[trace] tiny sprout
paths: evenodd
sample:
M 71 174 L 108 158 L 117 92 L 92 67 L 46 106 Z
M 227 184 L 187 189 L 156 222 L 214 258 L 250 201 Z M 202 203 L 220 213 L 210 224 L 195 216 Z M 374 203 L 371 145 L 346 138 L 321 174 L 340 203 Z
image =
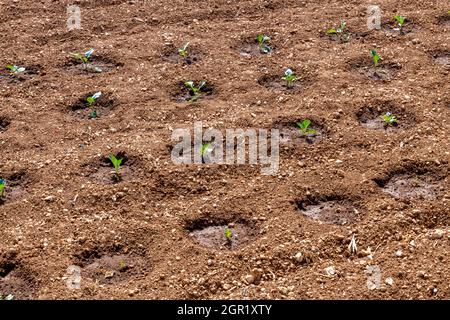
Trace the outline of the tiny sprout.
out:
M 339 40 L 345 42 L 349 40 L 349 36 L 346 32 L 346 27 L 347 25 L 345 21 L 342 21 L 340 26 L 337 28 L 331 28 L 327 30 L 327 34 L 330 35 L 336 34 L 339 38 Z
M 190 104 L 199 100 L 200 96 L 202 90 L 206 84 L 206 82 L 205 81 L 201 81 L 198 86 L 195 86 L 194 82 L 192 81 L 188 81 L 183 84 L 189 89 L 192 96 L 188 101 Z
M 295 74 L 291 69 L 287 69 L 284 74 L 284 77 L 282 77 L 282 80 L 285 80 L 287 82 L 287 86 L 288 88 L 292 87 L 293 82 L 297 80 L 297 78 Z
M 189 53 L 188 53 L 187 49 L 190 43 L 188 41 L 183 47 L 178 49 L 178 54 L 182 57 L 186 59 Z
M 87 64 L 87 63 L 91 57 L 94 51 L 94 49 L 90 49 L 90 50 L 84 53 L 85 54 L 79 53 L 71 53 L 72 57 L 78 60 L 82 60 L 81 61 L 83 64 L 83 68 L 86 68 Z
M 126 271 L 128 268 L 128 267 L 125 262 L 124 260 L 120 260 L 119 265 L 119 271 L 124 272 L 122 271 Z
M 232 241 L 232 231 L 227 227 L 224 228 L 224 233 L 226 238 L 229 243 L 233 242 Z
M 4 191 L 6 184 L 6 180 L 2 179 L 0 179 L 0 197 L 1 199 L 4 195 Z
M 302 135 L 308 136 L 317 134 L 316 133 L 316 130 L 312 129 L 309 129 L 309 128 L 311 124 L 311 120 L 307 119 L 305 119 L 300 122 L 297 122 L 297 125 Z
M 113 165 L 115 169 L 116 176 L 119 177 L 119 170 L 123 160 L 121 157 L 121 159 L 117 159 L 115 155 L 111 154 L 109 157 L 109 159 Z
M 91 106 L 95 103 L 97 99 L 101 97 L 102 93 L 103 92 L 96 92 L 95 94 L 86 98 L 86 102 L 87 102 L 89 106 Z
M 5 67 L 11 71 L 11 73 L 15 74 L 23 72 L 26 70 L 24 67 L 20 67 L 15 65 L 9 65 Z
M 377 67 L 381 58 L 378 54 L 373 48 L 370 52 L 371 54 L 371 56 L 373 60 L 374 66 Z
M 209 153 L 209 149 L 211 145 L 211 143 L 204 143 L 206 144 L 202 144 L 201 147 L 200 151 L 202 156 L 204 156 L 208 151 Z
M 386 113 L 380 116 L 380 117 L 384 122 L 386 127 L 390 125 L 396 125 L 398 122 L 395 116 L 390 113 L 391 112 L 386 112 Z
M 266 54 L 270 53 L 271 51 L 271 47 L 267 44 L 269 44 L 271 39 L 268 36 L 261 34 L 256 37 L 256 40 L 258 43 L 261 53 Z
M 394 18 L 396 21 L 400 29 L 400 33 L 404 34 L 403 33 L 403 27 L 406 21 L 406 17 L 400 15 L 396 15 L 395 17 L 394 15 Z

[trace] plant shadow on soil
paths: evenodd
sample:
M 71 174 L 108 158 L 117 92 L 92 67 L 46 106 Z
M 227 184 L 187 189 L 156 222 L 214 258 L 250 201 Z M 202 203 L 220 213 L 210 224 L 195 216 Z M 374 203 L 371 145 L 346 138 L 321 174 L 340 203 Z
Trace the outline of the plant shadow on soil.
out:
M 90 92 L 81 97 L 74 103 L 68 107 L 72 114 L 77 117 L 81 119 L 93 119 L 90 113 L 94 110 L 96 111 L 97 115 L 96 119 L 104 117 L 109 115 L 116 105 L 115 101 L 111 94 L 107 93 L 103 93 L 90 107 L 85 99 L 95 94 L 97 92 Z
M 450 14 L 445 14 L 443 15 L 438 17 L 437 19 L 438 23 L 445 26 L 450 27 Z
M 81 268 L 81 275 L 83 278 L 90 279 L 95 282 L 101 284 L 111 284 L 126 281 L 144 276 L 148 272 L 152 269 L 151 264 L 146 258 L 140 255 L 128 252 L 129 250 L 119 247 L 115 248 L 111 247 L 112 248 L 100 249 L 102 248 L 85 249 L 75 255 L 73 263 Z
M 415 119 L 414 115 L 407 111 L 403 108 L 398 106 L 392 101 L 380 101 L 363 107 L 357 111 L 356 116 L 361 125 L 366 128 L 376 130 L 387 132 L 393 132 L 407 129 L 415 124 Z M 388 112 L 397 118 L 397 123 L 391 125 L 387 125 L 381 117 Z
M 398 199 L 409 199 L 432 200 L 444 195 L 448 187 L 448 175 L 445 170 L 436 168 L 425 164 L 416 164 L 414 163 L 398 167 L 374 179 L 374 182 L 380 187 L 382 191 Z
M 344 226 L 345 225 L 349 225 L 354 223 L 361 219 L 361 213 L 362 207 L 357 199 L 350 197 L 334 194 L 336 195 L 316 196 L 318 197 L 310 196 L 304 199 L 296 200 L 295 204 L 298 210 L 306 217 L 314 221 L 319 221 L 328 224 L 332 224 Z
M 100 55 L 96 55 L 94 54 L 89 60 L 85 67 L 80 60 L 74 59 L 76 58 L 68 57 L 67 60 L 60 66 L 68 72 L 78 74 L 92 74 L 109 72 L 117 69 L 123 66 L 123 63 L 117 62 L 113 59 Z M 97 67 L 102 71 L 98 71 Z
M 4 297 L 10 294 L 17 300 L 34 299 L 36 290 L 36 282 L 32 272 L 25 267 L 23 265 L 16 257 L 16 255 L 12 253 L 5 253 L 0 256 L 0 296 Z
M 392 79 L 401 69 L 401 65 L 397 63 L 393 62 L 389 62 L 389 63 L 381 61 L 376 68 L 373 64 L 373 62 L 370 58 L 360 58 L 349 62 L 349 67 L 350 71 L 358 73 L 366 78 L 377 81 L 388 81 Z
M 192 220 L 186 222 L 186 228 L 193 241 L 202 246 L 210 249 L 219 250 L 236 250 L 251 242 L 259 233 L 255 224 L 246 220 L 241 218 L 235 219 L 229 219 L 213 217 L 206 217 Z M 231 232 L 231 238 L 227 239 L 225 232 L 227 227 Z
M 110 154 L 101 157 L 101 158 L 89 163 L 82 164 L 82 175 L 90 178 L 94 181 L 103 184 L 115 184 L 123 182 L 132 181 L 139 174 L 141 170 L 138 159 L 130 156 L 124 151 L 120 151 L 112 154 L 115 155 L 117 159 L 123 159 L 119 171 L 119 176 L 117 175 L 113 165 L 109 158 Z

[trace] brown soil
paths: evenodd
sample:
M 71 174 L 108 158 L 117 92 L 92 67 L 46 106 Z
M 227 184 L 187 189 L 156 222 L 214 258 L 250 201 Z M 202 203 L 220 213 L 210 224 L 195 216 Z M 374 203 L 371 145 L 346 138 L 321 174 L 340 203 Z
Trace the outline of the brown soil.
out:
M 449 175 L 450 97 L 448 1 L 440 0 L 432 2 L 380 0 L 384 23 L 390 23 L 397 13 L 411 20 L 403 35 L 385 24 L 381 30 L 368 31 L 366 25 L 367 4 L 338 0 L 332 4 L 328 1 L 249 0 L 237 1 L 214 0 L 200 7 L 197 1 L 128 1 L 124 0 L 72 1 L 82 9 L 82 30 L 67 31 L 67 1 L 3 1 L 0 19 L 0 143 L 2 154 L 0 177 L 8 181 L 0 207 L 0 295 L 12 294 L 20 299 L 450 299 L 450 184 Z M 260 175 L 260 165 L 175 165 L 170 159 L 171 131 L 180 128 L 191 129 L 198 119 L 210 128 L 277 128 L 281 131 L 280 168 L 276 176 Z M 342 43 L 324 35 L 324 31 L 344 20 L 348 23 L 350 41 Z M 205 80 L 208 86 L 198 102 L 189 104 L 184 101 L 191 96 L 182 83 Z M 89 66 L 102 68 L 102 72 L 91 72 L 69 57 L 71 52 L 95 50 Z M 310 144 L 300 135 L 295 123 L 308 117 L 319 134 Z M 96 91 L 102 91 L 97 118 L 91 120 L 82 100 Z M 67 287 L 68 267 L 74 265 L 81 268 L 81 290 Z M 272 53 L 261 55 L 253 39 L 259 34 L 271 36 Z M 375 265 L 381 269 L 380 287 L 369 290 L 367 268 Z M 399 119 L 398 127 L 380 128 L 379 114 L 390 111 Z M 118 179 L 107 158 L 112 152 L 126 158 Z M 292 89 L 285 88 L 281 78 L 288 67 L 300 77 Z M 187 63 L 172 52 L 190 41 L 192 63 Z M 370 50 L 375 48 L 383 59 L 377 70 L 371 66 Z M 4 67 L 10 63 L 27 68 L 25 72 L 12 76 Z M 357 253 L 348 250 L 353 235 L 357 245 Z M 234 234 L 231 243 L 224 235 L 225 226 Z M 323 271 L 332 265 L 334 274 Z

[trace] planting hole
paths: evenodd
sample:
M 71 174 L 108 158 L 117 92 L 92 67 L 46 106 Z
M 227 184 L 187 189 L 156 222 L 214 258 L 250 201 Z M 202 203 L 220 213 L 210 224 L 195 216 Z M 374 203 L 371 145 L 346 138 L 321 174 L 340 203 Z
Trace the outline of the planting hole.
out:
M 381 61 L 377 67 L 373 66 L 373 61 L 368 58 L 366 59 L 359 59 L 350 63 L 350 70 L 354 71 L 367 78 L 378 81 L 386 81 L 390 80 L 398 73 L 401 68 L 399 64 L 391 62 L 391 63 Z
M 111 113 L 114 108 L 116 104 L 111 94 L 107 93 L 103 93 L 90 107 L 87 101 L 87 97 L 91 97 L 97 92 L 91 92 L 81 97 L 74 103 L 69 106 L 69 109 L 73 115 L 81 119 L 100 119 L 107 116 Z
M 36 288 L 34 278 L 31 272 L 25 268 L 20 265 L 14 258 L 8 257 L 8 255 L 3 255 L 0 259 L 0 296 L 5 297 L 9 295 L 13 296 L 15 300 L 33 299 Z
M 298 79 L 294 81 L 289 84 L 283 79 L 283 75 L 281 72 L 280 75 L 266 75 L 262 77 L 258 80 L 258 84 L 265 87 L 271 91 L 289 93 L 295 93 L 303 90 L 307 87 L 313 83 L 308 76 L 302 75 L 298 75 Z
M 209 99 L 215 92 L 215 87 L 211 84 L 205 81 L 205 85 L 201 88 L 198 95 L 198 99 L 194 99 L 195 93 L 186 86 L 184 82 L 179 82 L 176 86 L 171 92 L 173 93 L 173 98 L 176 102 L 183 103 L 189 103 L 200 102 L 205 99 Z M 197 80 L 192 82 L 197 86 L 204 80 Z
M 87 73 L 85 74 L 94 73 L 92 74 L 99 73 L 103 73 L 112 71 L 119 68 L 123 66 L 123 64 L 119 63 L 114 60 L 94 53 L 94 54 L 89 60 L 87 64 L 85 65 L 78 60 L 69 57 L 67 61 L 62 66 L 65 70 L 71 73 L 82 74 Z
M 189 45 L 187 49 L 188 54 L 186 57 L 182 57 L 178 52 L 179 47 L 178 49 L 175 45 L 171 44 L 164 47 L 162 51 L 161 56 L 163 60 L 174 63 L 180 63 L 188 65 L 195 64 L 200 60 L 202 55 L 197 47 Z
M 252 240 L 257 234 L 256 228 L 245 221 L 232 222 L 228 223 L 226 220 L 218 219 L 200 219 L 189 222 L 187 228 L 189 232 L 189 236 L 197 243 L 202 246 L 212 249 L 219 250 L 234 250 L 238 249 L 252 241 Z
M 327 224 L 344 225 L 349 225 L 359 220 L 360 210 L 353 200 L 337 197 L 328 197 L 322 201 L 318 199 L 312 199 L 297 201 L 296 204 L 301 213 L 309 219 L 322 222 Z
M 326 131 L 319 121 L 312 118 L 305 117 L 303 118 L 298 117 L 294 119 L 283 119 L 275 121 L 272 126 L 273 129 L 278 129 L 280 134 L 280 145 L 295 145 L 307 143 L 308 144 L 313 144 L 317 143 L 323 139 L 326 135 Z M 301 129 L 300 126 L 306 119 L 312 122 L 308 125 L 308 129 L 304 133 Z M 309 130 L 313 130 L 315 133 L 308 133 Z
M 432 57 L 435 62 L 439 64 L 443 65 L 446 67 L 450 67 L 450 51 L 447 51 L 443 50 L 441 51 L 436 51 L 431 54 Z
M 396 198 L 410 198 L 433 199 L 437 198 L 441 193 L 445 191 L 443 180 L 438 180 L 435 175 L 430 173 L 418 174 L 403 173 L 394 175 L 387 180 L 376 180 L 377 184 L 381 187 L 383 192 L 391 195 Z
M 392 102 L 380 102 L 374 106 L 370 105 L 364 107 L 359 110 L 356 114 L 357 117 L 362 126 L 366 128 L 371 129 L 389 132 L 396 131 L 400 129 L 405 129 L 413 125 L 415 121 L 415 117 L 411 114 L 407 112 L 402 108 L 397 106 Z M 390 114 L 392 119 L 396 119 L 389 123 L 387 122 L 388 118 L 384 117 L 386 114 Z

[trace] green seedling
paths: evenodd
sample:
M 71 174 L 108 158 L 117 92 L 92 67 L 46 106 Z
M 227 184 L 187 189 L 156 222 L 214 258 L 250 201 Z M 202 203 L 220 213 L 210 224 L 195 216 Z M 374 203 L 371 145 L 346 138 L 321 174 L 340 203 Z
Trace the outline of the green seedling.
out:
M 102 94 L 102 92 L 97 92 L 91 96 L 87 97 L 86 100 L 87 103 L 90 108 L 96 101 L 96 100 L 100 98 Z
M 390 125 L 394 126 L 398 124 L 398 121 L 394 115 L 390 112 L 387 112 L 379 117 L 383 120 L 386 127 Z
M 0 197 L 1 199 L 4 195 L 4 193 L 6 185 L 6 180 L 2 179 L 0 179 Z
M 14 299 L 14 295 L 10 294 L 9 294 L 5 296 L 4 296 L 0 294 L 0 300 L 12 300 Z
M 20 67 L 15 65 L 7 65 L 6 68 L 13 74 L 15 74 L 23 72 L 26 70 L 24 67 Z
M 109 159 L 113 165 L 115 170 L 116 177 L 120 177 L 119 170 L 123 160 L 122 158 L 118 159 L 115 155 L 111 154 L 109 157 Z
M 378 65 L 380 60 L 382 60 L 380 56 L 378 54 L 373 48 L 370 52 L 371 56 L 373 60 L 374 65 L 375 69 Z
M 394 18 L 396 21 L 399 27 L 400 33 L 403 34 L 403 27 L 406 21 L 406 17 L 400 15 L 396 15 L 395 17 L 394 15 Z
M 206 144 L 202 144 L 200 151 L 202 156 L 203 156 L 210 151 L 209 150 L 209 149 L 211 145 L 211 143 L 204 143 Z
M 186 59 L 188 57 L 189 53 L 187 49 L 190 43 L 188 41 L 183 47 L 178 49 L 178 53 L 182 58 Z
M 271 48 L 269 45 L 271 39 L 268 36 L 261 34 L 256 37 L 256 40 L 258 43 L 261 53 L 266 54 L 270 53 L 271 52 Z
M 297 78 L 295 74 L 291 69 L 287 69 L 284 74 L 284 77 L 282 77 L 282 80 L 285 80 L 288 88 L 291 88 L 293 84 L 293 82 L 297 80 Z
M 102 94 L 101 92 L 96 92 L 95 94 L 86 98 L 86 101 L 89 107 L 91 107 L 95 104 L 96 100 L 100 98 Z M 94 119 L 98 117 L 97 111 L 94 108 L 89 114 L 89 118 L 92 119 Z
M 187 81 L 183 84 L 190 90 L 190 92 L 192 96 L 188 101 L 190 103 L 192 103 L 198 101 L 200 98 L 201 93 L 203 88 L 205 87 L 206 83 L 205 81 L 201 81 L 198 86 L 195 86 L 194 82 L 192 81 Z
M 346 42 L 349 40 L 349 36 L 347 32 L 346 31 L 346 26 L 347 26 L 345 21 L 342 21 L 340 26 L 337 28 L 331 28 L 327 30 L 327 34 L 330 35 L 337 35 L 340 41 L 345 42 Z
M 90 50 L 84 53 L 85 54 L 79 53 L 71 53 L 72 57 L 77 60 L 80 60 L 83 64 L 83 68 L 87 69 L 87 64 L 92 55 L 94 51 L 94 49 L 90 49 Z
M 224 230 L 225 237 L 228 243 L 231 244 L 232 242 L 232 237 L 233 235 L 231 230 L 227 227 L 225 227 Z
M 124 260 L 120 260 L 119 265 L 119 271 L 122 272 L 126 271 L 128 268 L 128 267 Z
M 306 119 L 305 119 L 300 122 L 297 122 L 297 126 L 299 129 L 302 135 L 309 137 L 309 136 L 313 136 L 315 135 L 317 131 L 313 129 L 310 129 L 311 121 L 312 120 Z

